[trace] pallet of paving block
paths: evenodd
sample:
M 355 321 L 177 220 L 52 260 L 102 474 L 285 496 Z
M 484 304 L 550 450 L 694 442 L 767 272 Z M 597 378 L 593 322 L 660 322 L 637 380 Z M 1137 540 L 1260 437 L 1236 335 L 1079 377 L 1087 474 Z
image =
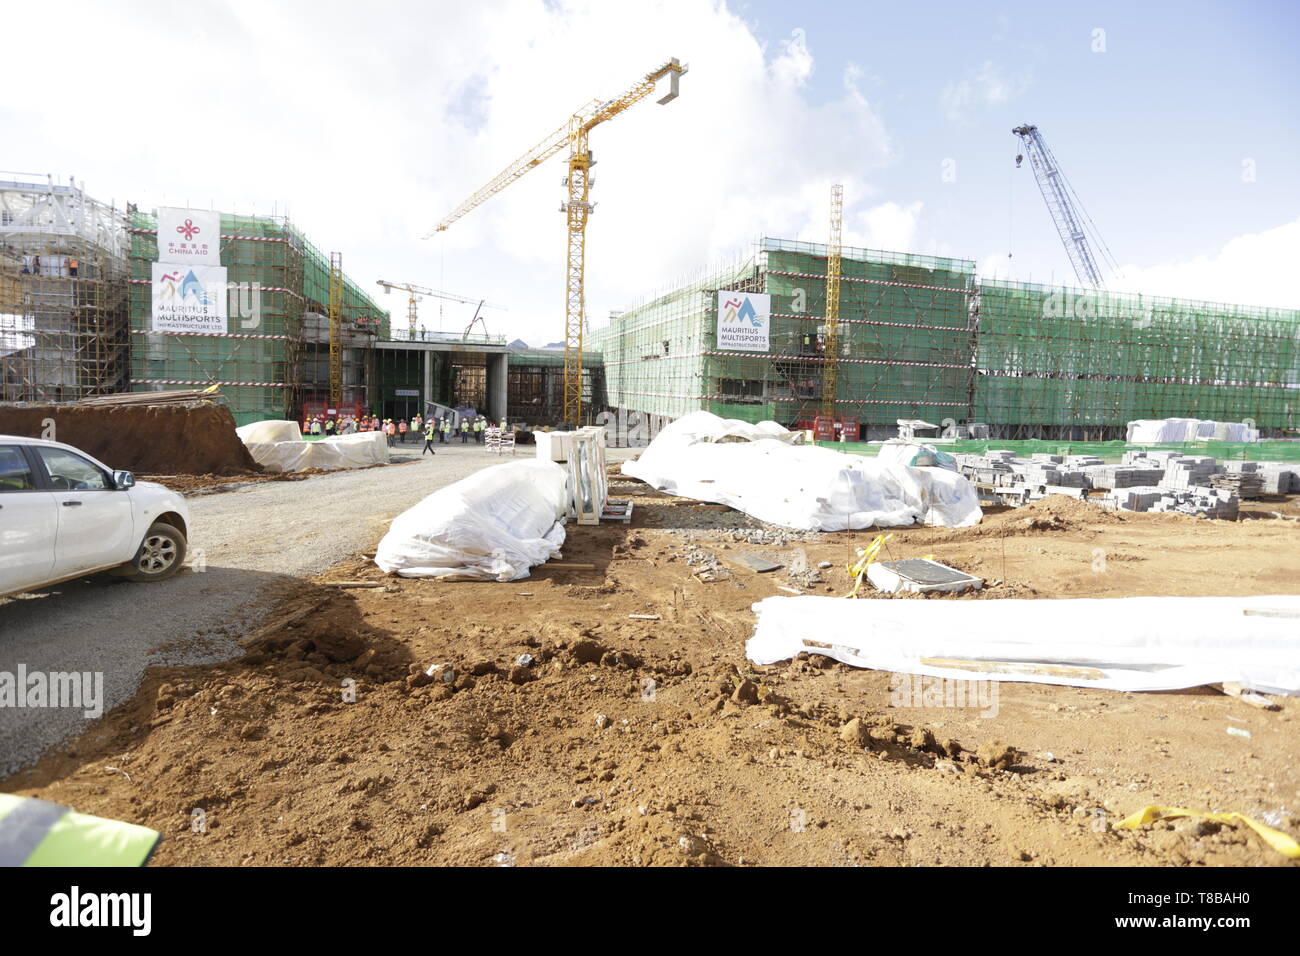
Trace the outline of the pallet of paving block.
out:
M 602 512 L 601 521 L 618 521 L 626 524 L 631 522 L 633 510 L 633 502 L 629 499 L 608 499 Z

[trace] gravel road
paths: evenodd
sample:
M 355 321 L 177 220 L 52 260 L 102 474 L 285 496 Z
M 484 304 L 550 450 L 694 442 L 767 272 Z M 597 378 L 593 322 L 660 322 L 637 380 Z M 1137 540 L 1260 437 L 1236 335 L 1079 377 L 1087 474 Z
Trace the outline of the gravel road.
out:
M 159 585 L 136 585 L 105 574 L 0 603 L 0 673 L 17 674 L 20 663 L 28 673 L 59 671 L 102 672 L 104 712 L 131 698 L 147 666 L 196 664 L 224 659 L 240 653 L 233 640 L 256 626 L 266 614 L 264 593 L 271 585 L 317 574 L 346 557 L 374 545 L 394 516 L 435 490 L 503 460 L 476 444 L 440 446 L 435 457 L 416 458 L 418 446 L 396 447 L 390 466 L 316 476 L 300 481 L 247 484 L 232 491 L 191 497 L 191 569 Z M 0 780 L 17 771 L 89 724 L 82 709 L 0 707 Z M 609 449 L 610 460 L 626 458 L 627 450 Z M 532 448 L 521 448 L 517 457 L 531 456 Z

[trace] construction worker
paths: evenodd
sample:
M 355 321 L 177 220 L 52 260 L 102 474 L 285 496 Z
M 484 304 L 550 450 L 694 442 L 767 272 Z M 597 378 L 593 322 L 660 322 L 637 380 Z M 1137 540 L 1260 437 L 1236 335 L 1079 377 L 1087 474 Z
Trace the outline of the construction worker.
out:
M 470 430 L 470 424 L 468 418 L 462 418 L 460 422 L 460 429 L 462 441 L 462 445 L 468 442 Z
M 423 427 L 424 423 L 421 415 L 418 412 L 413 418 L 411 424 L 412 431 L 416 432 L 417 434 L 423 431 Z
M 407 421 L 404 419 L 399 421 L 397 428 L 401 443 L 405 444 L 407 439 L 408 426 Z
M 425 451 L 431 454 L 436 454 L 432 447 L 436 431 L 434 419 L 430 418 L 428 422 L 424 433 L 425 441 L 424 447 L 422 451 L 422 458 Z
M 482 417 L 475 419 L 473 426 L 474 435 L 476 443 L 482 443 L 483 437 L 484 423 Z
M 327 418 L 324 425 L 324 431 L 327 436 L 334 434 L 335 428 L 335 420 L 332 418 Z
M 448 443 L 450 432 L 450 416 L 445 416 L 441 419 L 440 426 L 440 442 L 444 444 Z

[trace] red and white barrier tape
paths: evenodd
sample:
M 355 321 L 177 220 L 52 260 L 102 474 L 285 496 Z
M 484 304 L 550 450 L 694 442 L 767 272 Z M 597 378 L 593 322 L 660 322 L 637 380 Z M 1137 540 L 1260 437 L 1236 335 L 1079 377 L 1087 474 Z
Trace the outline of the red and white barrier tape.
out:
M 138 379 L 132 378 L 132 384 L 154 384 L 206 386 L 215 385 L 250 387 L 263 387 L 286 388 L 293 387 L 288 383 L 245 381 L 215 381 Z

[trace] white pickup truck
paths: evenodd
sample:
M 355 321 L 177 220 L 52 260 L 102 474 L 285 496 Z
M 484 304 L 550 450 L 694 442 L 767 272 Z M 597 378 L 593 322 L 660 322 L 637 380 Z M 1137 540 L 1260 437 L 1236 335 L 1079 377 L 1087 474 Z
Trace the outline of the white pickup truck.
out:
M 135 581 L 160 581 L 172 576 L 183 566 L 191 514 L 183 497 L 156 483 L 136 482 L 131 472 L 115 471 L 69 445 L 46 440 L 0 435 L 0 597 L 47 586 L 112 568 Z

